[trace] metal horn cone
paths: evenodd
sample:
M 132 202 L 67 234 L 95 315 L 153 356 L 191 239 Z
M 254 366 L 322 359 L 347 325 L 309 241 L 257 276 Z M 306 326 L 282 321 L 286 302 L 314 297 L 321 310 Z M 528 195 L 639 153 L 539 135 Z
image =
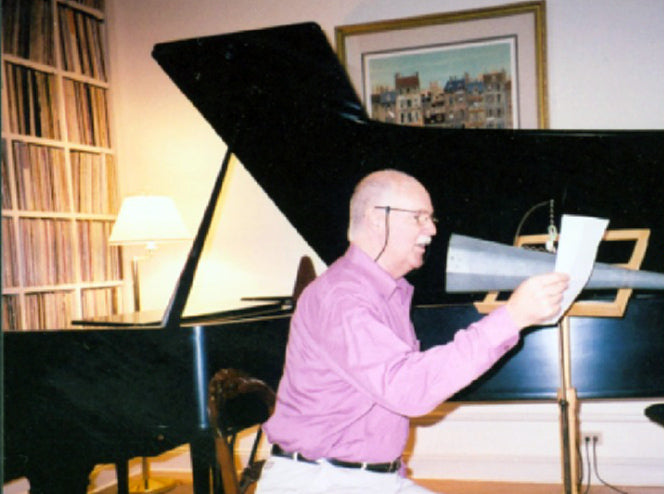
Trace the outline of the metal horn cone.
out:
M 452 233 L 448 247 L 446 277 L 446 291 L 451 293 L 499 291 L 510 291 L 516 289 L 520 283 L 529 277 L 553 271 L 555 266 L 555 255 L 545 252 L 530 250 Z M 607 289 L 630 288 L 664 290 L 664 274 L 622 268 L 603 263 L 595 263 L 592 274 L 585 288 L 594 289 Z

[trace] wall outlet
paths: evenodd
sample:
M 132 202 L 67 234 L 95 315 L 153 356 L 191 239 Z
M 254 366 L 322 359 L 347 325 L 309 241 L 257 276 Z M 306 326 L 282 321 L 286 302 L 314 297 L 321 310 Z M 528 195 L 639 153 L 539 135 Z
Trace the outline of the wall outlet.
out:
M 587 441 L 589 446 L 593 446 L 593 444 L 597 446 L 602 444 L 603 440 L 602 432 L 582 432 L 581 435 L 582 445 L 585 445 Z

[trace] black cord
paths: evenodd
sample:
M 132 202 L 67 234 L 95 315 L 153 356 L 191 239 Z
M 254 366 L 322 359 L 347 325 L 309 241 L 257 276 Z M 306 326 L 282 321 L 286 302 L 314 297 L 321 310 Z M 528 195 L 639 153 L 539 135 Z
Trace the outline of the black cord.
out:
M 590 462 L 590 458 L 589 445 L 590 440 L 589 437 L 586 437 L 585 440 L 586 464 L 587 462 L 587 485 L 584 494 L 588 494 L 590 489 L 591 481 L 591 476 L 592 470 Z
M 545 206 L 553 200 L 546 200 L 548 201 L 543 201 L 537 204 L 532 207 L 524 214 L 519 223 L 517 227 L 515 235 L 514 234 L 513 244 L 516 244 L 517 239 L 520 235 L 522 227 L 530 215 L 537 209 L 541 207 Z
M 595 436 L 593 439 L 593 461 L 595 473 L 596 476 L 599 481 L 606 486 L 615 491 L 622 494 L 628 494 L 627 492 L 623 491 L 616 487 L 608 483 L 601 478 L 597 466 L 597 460 L 596 449 L 597 439 Z
M 389 214 L 391 210 L 390 206 L 386 206 L 385 209 L 385 241 L 383 246 L 381 250 L 374 260 L 374 262 L 377 262 L 384 252 L 387 246 L 389 237 Z

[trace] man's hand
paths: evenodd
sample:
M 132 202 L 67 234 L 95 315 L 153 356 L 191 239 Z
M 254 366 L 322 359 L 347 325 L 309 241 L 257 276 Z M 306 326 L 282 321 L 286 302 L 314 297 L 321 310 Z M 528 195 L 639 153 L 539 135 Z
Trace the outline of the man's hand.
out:
M 569 276 L 563 273 L 549 273 L 531 277 L 521 283 L 508 299 L 506 307 L 514 322 L 521 328 L 542 323 L 554 316 L 560 311 L 563 292 L 568 288 Z

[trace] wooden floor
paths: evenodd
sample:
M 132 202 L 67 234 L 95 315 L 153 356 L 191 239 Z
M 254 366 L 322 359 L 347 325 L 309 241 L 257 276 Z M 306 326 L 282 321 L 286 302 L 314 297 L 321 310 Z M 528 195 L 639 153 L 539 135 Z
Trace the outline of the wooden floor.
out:
M 450 480 L 417 480 L 416 482 L 435 492 L 447 494 L 563 494 L 563 489 L 562 485 L 548 484 L 538 484 L 491 482 L 458 481 Z M 626 494 L 664 494 L 664 487 L 647 487 L 623 486 L 618 488 Z M 178 480 L 176 487 L 169 491 L 168 494 L 192 494 L 193 490 L 190 482 L 186 480 Z M 615 494 L 619 492 L 600 484 L 594 479 L 587 494 Z M 587 493 L 585 483 L 580 490 L 581 494 Z M 113 494 L 113 490 L 106 489 L 103 494 Z
M 559 494 L 563 493 L 563 488 L 561 485 L 549 484 L 535 484 L 491 482 L 452 481 L 436 480 L 422 480 L 417 482 L 435 492 L 450 494 Z M 664 487 L 630 487 L 619 487 L 620 490 L 628 494 L 664 494 Z M 588 494 L 614 494 L 618 491 L 613 490 L 606 486 L 594 484 L 591 484 Z M 586 491 L 586 484 L 581 488 L 581 494 Z

